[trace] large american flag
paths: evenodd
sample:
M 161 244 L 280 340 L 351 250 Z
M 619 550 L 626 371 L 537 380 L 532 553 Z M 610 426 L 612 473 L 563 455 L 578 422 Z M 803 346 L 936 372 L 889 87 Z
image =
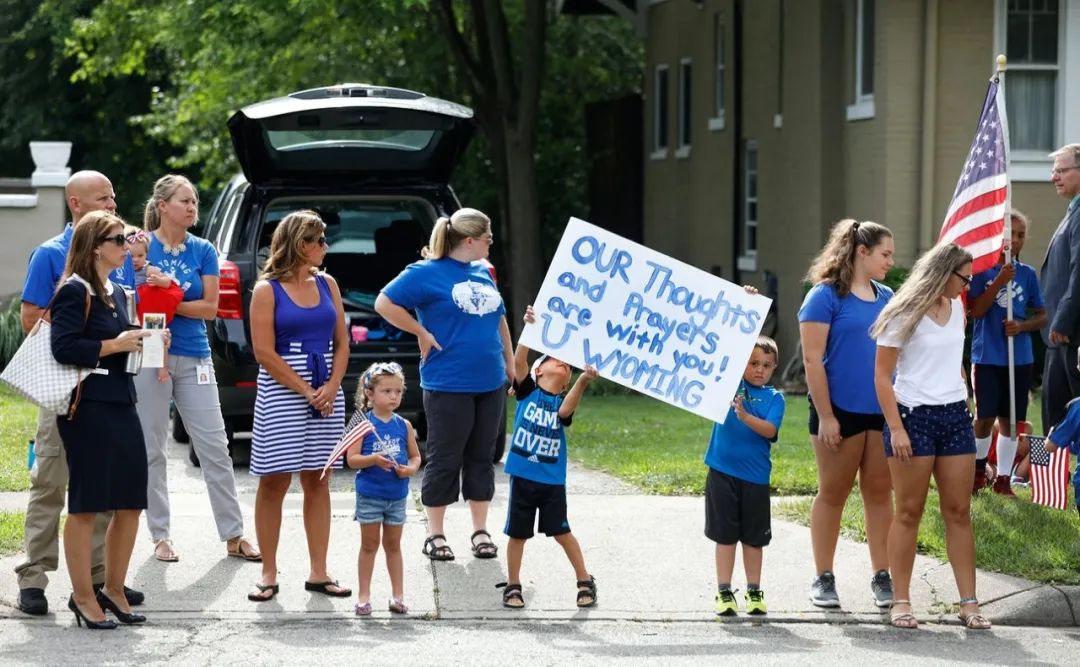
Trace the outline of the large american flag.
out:
M 968 250 L 974 257 L 972 272 L 978 273 L 993 267 L 998 261 L 1003 243 L 1002 235 L 1006 205 L 1009 198 L 1008 163 L 1008 131 L 1003 92 L 1000 87 L 999 79 L 995 76 L 990 82 L 976 131 L 939 236 L 939 242 L 953 242 Z
M 367 419 L 362 410 L 357 409 L 348 423 L 342 437 L 325 462 L 320 478 L 325 477 L 327 470 L 354 444 L 361 443 L 367 434 L 374 432 L 374 428 L 371 422 Z
M 1069 467 L 1069 450 L 1061 446 L 1052 454 L 1045 450 L 1045 437 L 1029 437 L 1030 451 L 1032 498 L 1033 503 L 1064 510 L 1067 506 Z

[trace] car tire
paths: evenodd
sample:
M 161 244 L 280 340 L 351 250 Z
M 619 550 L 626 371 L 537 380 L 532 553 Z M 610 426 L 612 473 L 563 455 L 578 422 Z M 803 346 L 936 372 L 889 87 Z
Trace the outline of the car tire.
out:
M 181 417 L 175 408 L 171 408 L 172 426 L 172 436 L 175 441 L 182 444 L 186 444 L 190 442 L 190 436 L 186 430 Z

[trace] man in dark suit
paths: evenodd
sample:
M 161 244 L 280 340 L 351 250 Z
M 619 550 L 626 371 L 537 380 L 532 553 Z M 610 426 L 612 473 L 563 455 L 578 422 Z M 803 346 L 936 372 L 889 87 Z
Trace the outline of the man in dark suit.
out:
M 1054 159 L 1051 180 L 1058 193 L 1069 202 L 1065 215 L 1051 238 L 1040 274 L 1049 324 L 1042 331 L 1043 340 L 1047 345 L 1044 368 L 1042 413 L 1044 433 L 1065 417 L 1065 403 L 1080 394 L 1080 370 L 1077 365 L 1077 346 L 1080 341 L 1080 144 L 1067 144 L 1050 155 Z

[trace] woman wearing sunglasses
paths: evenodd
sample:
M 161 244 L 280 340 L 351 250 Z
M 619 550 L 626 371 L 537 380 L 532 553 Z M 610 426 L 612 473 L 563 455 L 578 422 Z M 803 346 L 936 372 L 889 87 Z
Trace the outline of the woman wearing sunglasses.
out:
M 58 362 L 93 370 L 75 391 L 69 413 L 56 418 L 69 470 L 68 495 L 68 517 L 63 531 L 64 549 L 73 591 L 68 603 L 79 624 L 92 629 L 113 629 L 117 624 L 104 616 L 107 609 L 122 623 L 145 623 L 145 617 L 131 612 L 123 587 L 138 528 L 139 513 L 147 507 L 146 482 L 146 453 L 138 415 L 135 409 L 136 395 L 132 377 L 125 372 L 126 353 L 139 349 L 147 332 L 129 329 L 123 289 L 111 282 L 108 275 L 125 263 L 128 253 L 122 219 L 104 210 L 87 213 L 74 228 L 64 273 L 51 308 L 52 320 L 51 339 L 53 355 Z M 97 513 L 114 512 L 105 539 L 105 586 L 95 595 L 91 577 L 91 537 Z
M 886 423 L 883 438 L 895 495 L 895 511 L 888 538 L 888 554 L 894 588 L 891 616 L 892 626 L 911 629 L 919 626 L 909 597 L 919 524 L 924 512 L 931 474 L 935 478 L 946 538 L 946 548 L 960 597 L 960 619 L 968 629 L 988 629 L 991 623 L 981 614 L 976 592 L 975 547 L 970 515 L 971 480 L 974 474 L 976 446 L 962 364 L 965 335 L 965 312 L 960 296 L 971 284 L 972 254 L 953 243 L 943 243 L 926 252 L 915 264 L 909 276 L 880 314 L 870 331 L 876 341 L 875 388 Z
M 315 211 L 303 210 L 286 215 L 273 232 L 269 258 L 253 291 L 250 309 L 252 345 L 260 366 L 255 407 L 250 472 L 260 478 L 255 505 L 256 534 L 262 549 L 262 577 L 247 597 L 253 602 L 271 601 L 278 591 L 276 554 L 280 535 L 283 502 L 294 474 L 298 474 L 304 495 L 303 512 L 311 568 L 304 589 L 335 597 L 348 597 L 352 593 L 328 574 L 326 561 L 331 520 L 328 477 L 320 479 L 322 468 L 344 431 L 345 400 L 340 386 L 348 365 L 350 348 L 339 287 L 333 278 L 317 270 L 326 256 L 325 224 Z
M 175 405 L 191 438 L 191 445 L 198 456 L 219 537 L 226 545 L 228 555 L 255 562 L 261 559 L 258 549 L 243 537 L 243 522 L 212 363 L 205 321 L 215 317 L 218 305 L 218 260 L 214 245 L 187 232 L 198 219 L 198 195 L 187 177 L 169 174 L 157 180 L 145 208 L 144 228 L 150 235 L 146 261 L 160 269 L 164 286 L 174 279 L 185 294 L 168 329 L 173 333 L 168 362 L 168 376 L 161 382 L 156 369 L 144 369 L 136 378 L 139 411 L 149 461 L 147 522 L 154 544 L 154 555 L 159 561 L 174 562 L 180 559 L 171 542 L 166 453 L 170 401 Z

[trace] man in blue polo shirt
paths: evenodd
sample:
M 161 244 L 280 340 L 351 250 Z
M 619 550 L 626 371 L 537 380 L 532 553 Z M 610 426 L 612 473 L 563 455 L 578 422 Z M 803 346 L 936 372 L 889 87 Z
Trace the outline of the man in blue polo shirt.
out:
M 56 427 L 56 415 L 40 409 L 35 442 L 35 462 L 31 472 L 31 486 L 25 524 L 25 544 L 26 560 L 15 568 L 20 590 L 18 606 L 23 612 L 43 616 L 49 610 L 44 590 L 48 583 L 47 572 L 56 571 L 58 564 L 58 534 L 60 515 L 64 508 L 68 471 L 60 436 Z M 61 234 L 44 242 L 31 255 L 21 298 L 21 322 L 25 333 L 33 327 L 51 301 L 63 272 L 74 225 L 87 213 L 97 210 L 116 211 L 115 195 L 109 178 L 96 171 L 80 171 L 71 176 L 65 187 L 65 196 L 72 218 Z M 98 514 L 95 525 L 92 546 L 92 579 L 96 590 L 104 584 L 104 540 L 111 513 Z M 129 256 L 124 265 L 112 274 L 112 281 L 133 289 L 134 270 Z M 140 605 L 145 597 L 141 592 L 124 588 L 129 604 Z

